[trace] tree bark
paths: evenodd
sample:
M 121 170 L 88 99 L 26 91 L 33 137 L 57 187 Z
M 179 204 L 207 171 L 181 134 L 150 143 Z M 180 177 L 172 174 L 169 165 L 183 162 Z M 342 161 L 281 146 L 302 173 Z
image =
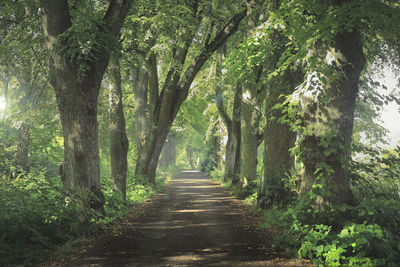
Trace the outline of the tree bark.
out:
M 144 63 L 138 73 L 139 73 L 138 77 L 137 84 L 134 88 L 135 88 L 135 122 L 137 145 L 138 151 L 142 150 L 145 143 L 148 125 L 148 117 L 147 113 L 148 105 L 148 92 L 149 74 L 146 67 Z M 139 162 L 141 156 L 139 152 L 138 157 Z
M 327 51 L 331 59 L 328 63 L 325 80 L 322 84 L 325 90 L 318 98 L 318 102 L 313 102 L 313 98 L 303 99 L 303 123 L 314 126 L 312 134 L 306 136 L 300 147 L 304 162 L 304 170 L 299 188 L 300 193 L 305 194 L 312 189 L 313 184 L 323 184 L 322 191 L 317 192 L 316 204 L 320 206 L 326 204 L 354 204 L 354 198 L 350 188 L 349 175 L 347 168 L 350 157 L 349 147 L 351 146 L 355 104 L 358 88 L 359 77 L 365 63 L 365 59 L 362 48 L 361 34 L 354 28 L 352 32 L 345 31 L 339 32 L 329 45 Z M 316 170 L 325 162 L 328 166 L 321 171 Z
M 160 166 L 163 168 L 167 168 L 172 165 L 175 165 L 176 161 L 176 145 L 174 141 L 172 140 L 167 140 L 164 145 L 162 151 L 160 162 Z
M 277 204 L 284 204 L 289 200 L 288 193 L 285 189 L 282 179 L 286 176 L 291 174 L 290 172 L 294 166 L 294 158 L 289 151 L 294 145 L 296 134 L 292 132 L 289 125 L 278 122 L 277 119 L 283 116 L 281 110 L 272 110 L 274 106 L 283 100 L 278 97 L 282 94 L 288 94 L 292 93 L 297 85 L 301 80 L 302 76 L 300 72 L 289 69 L 283 75 L 275 80 L 270 82 L 267 87 L 267 93 L 265 109 L 265 116 L 266 120 L 264 128 L 264 156 L 263 160 L 264 174 L 261 178 L 258 194 L 258 206 L 264 208 L 271 207 Z M 279 59 L 280 52 L 276 58 Z M 270 118 L 275 116 L 275 120 Z M 276 65 L 277 59 L 274 63 Z
M 114 53 L 112 53 L 110 61 L 110 76 L 109 106 L 110 122 L 109 128 L 110 136 L 110 147 L 111 169 L 111 174 L 114 186 L 117 191 L 121 192 L 125 200 L 126 197 L 126 185 L 127 163 L 127 155 L 129 147 L 129 142 L 126 134 L 125 123 L 125 119 L 123 109 L 122 96 L 121 83 L 120 62 L 118 56 Z
M 50 53 L 51 75 L 51 83 L 54 88 L 59 109 L 64 138 L 64 162 L 63 173 L 65 186 L 77 192 L 82 192 L 82 196 L 86 197 L 84 206 L 103 211 L 104 198 L 100 189 L 100 179 L 97 110 L 98 93 L 104 72 L 108 64 L 110 53 L 105 47 L 95 45 L 89 53 L 92 57 L 85 59 L 81 59 L 75 54 L 80 52 L 74 51 L 65 54 L 65 50 L 69 50 L 69 41 L 74 42 L 74 38 L 65 34 L 73 23 L 70 14 L 67 0 L 40 0 L 42 20 L 46 45 Z M 99 44 L 106 33 L 110 35 L 116 39 L 133 0 L 112 0 L 102 21 L 103 25 L 94 35 Z M 83 64 L 87 67 L 85 71 L 80 68 Z M 88 191 L 94 193 L 88 195 Z
M 241 154 L 240 164 L 240 175 L 243 186 L 247 186 L 248 183 L 251 183 L 257 179 L 257 152 L 258 144 L 259 126 L 262 114 L 261 110 L 262 98 L 262 89 L 259 88 L 259 81 L 263 67 L 254 67 L 247 79 L 242 83 L 243 89 L 241 107 L 241 118 L 242 116 L 241 124 L 242 128 L 241 133 L 241 146 L 240 150 Z M 258 18 L 257 14 L 258 10 L 257 8 L 258 4 L 256 0 L 251 0 L 247 2 L 248 7 L 247 11 L 247 28 L 248 36 L 250 36 L 256 26 Z
M 225 48 L 223 45 L 218 52 L 215 71 L 215 75 L 217 79 L 215 94 L 216 102 L 218 111 L 221 118 L 225 126 L 227 131 L 228 137 L 225 149 L 224 179 L 225 182 L 232 179 L 233 176 L 237 174 L 234 173 L 235 157 L 235 149 L 232 128 L 232 120 L 226 111 L 223 100 L 222 91 L 223 84 L 222 77 L 222 69 L 223 57 Z
M 285 188 L 283 180 L 286 176 L 291 175 L 294 165 L 294 158 L 288 150 L 294 146 L 296 137 L 296 133 L 292 132 L 288 124 L 278 122 L 278 119 L 284 115 L 281 110 L 272 109 L 276 104 L 280 104 L 284 100 L 279 96 L 293 93 L 297 85 L 302 82 L 304 77 L 302 67 L 292 64 L 281 74 L 269 79 L 266 89 L 265 116 L 265 124 L 263 133 L 264 149 L 263 163 L 264 173 L 260 180 L 257 203 L 259 207 L 266 208 L 270 208 L 276 205 L 285 205 L 290 199 L 289 193 Z M 278 63 L 282 55 L 286 48 L 287 38 L 286 39 L 277 28 L 270 36 L 272 54 L 267 60 L 266 71 L 270 73 L 278 69 Z M 279 8 L 280 3 L 277 1 L 269 3 L 269 7 L 272 12 Z
M 18 165 L 24 169 L 25 170 L 27 170 L 28 166 L 28 160 L 29 144 L 30 140 L 29 125 L 29 119 L 28 119 L 24 121 L 23 121 L 19 127 L 18 130 L 17 149 L 15 157 L 16 163 Z
M 228 115 L 225 110 L 220 90 L 217 87 L 216 94 L 217 104 L 218 110 L 220 115 L 223 119 L 224 124 L 227 129 L 228 134 L 228 138 L 225 151 L 225 157 L 224 180 L 225 182 L 229 180 L 234 184 L 238 184 L 240 179 L 239 180 L 240 166 L 240 153 L 241 131 L 241 90 L 241 86 L 238 84 L 235 89 L 235 94 L 233 106 L 233 110 L 232 119 Z
M 241 112 L 242 92 L 242 88 L 240 84 L 237 84 L 235 91 L 235 95 L 233 104 L 232 125 L 232 134 L 233 146 L 232 157 L 234 161 L 233 165 L 232 174 L 229 174 L 232 179 L 232 184 L 239 184 L 240 180 L 240 166 L 241 144 Z
M 258 140 L 257 135 L 259 134 L 258 130 L 260 121 L 261 120 L 260 103 L 257 104 L 259 96 L 254 95 L 247 99 L 244 97 L 241 108 L 241 116 L 242 118 L 241 123 L 242 127 L 241 132 L 241 149 L 240 147 L 241 155 L 241 164 L 240 169 L 242 182 L 244 185 L 257 179 L 257 165 L 258 161 L 257 156 Z M 250 94 L 249 87 L 246 88 L 243 94 Z
M 150 182 L 154 183 L 156 170 L 161 151 L 169 132 L 173 122 L 182 103 L 186 99 L 191 85 L 196 75 L 213 52 L 223 45 L 228 38 L 237 30 L 239 24 L 245 15 L 245 9 L 232 17 L 225 27 L 217 34 L 213 41 L 206 43 L 194 60 L 185 71 L 183 69 L 187 54 L 194 36 L 187 38 L 183 46 L 178 48 L 174 56 L 174 60 L 168 73 L 162 89 L 157 101 L 153 114 L 151 115 L 152 121 L 149 122 L 145 139 L 142 148 L 137 152 L 140 156 L 137 161 L 136 166 L 135 175 L 146 176 Z
M 188 146 L 186 148 L 186 152 L 188 163 L 188 167 L 192 169 L 195 169 L 194 158 L 193 159 L 194 154 L 193 156 L 193 151 L 192 147 Z

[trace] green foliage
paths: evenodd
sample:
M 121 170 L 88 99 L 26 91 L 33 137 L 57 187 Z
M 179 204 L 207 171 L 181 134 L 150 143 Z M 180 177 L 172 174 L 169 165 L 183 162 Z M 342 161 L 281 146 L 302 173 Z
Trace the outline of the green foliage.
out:
M 343 227 L 339 234 L 334 233 L 330 234 L 332 226 L 323 225 L 316 225 L 312 227 L 306 225 L 301 229 L 305 234 L 302 244 L 298 251 L 298 256 L 312 259 L 316 259 L 315 263 L 325 266 L 340 266 L 344 264 L 351 266 L 387 266 L 387 257 L 393 256 L 393 251 L 387 240 L 387 235 L 378 224 L 370 225 L 353 223 Z M 400 255 L 396 253 L 398 257 Z
M 353 165 L 355 169 L 352 188 L 359 204 L 355 206 L 332 206 L 315 209 L 311 198 L 295 199 L 284 211 L 277 208 L 266 211 L 264 227 L 275 229 L 275 245 L 285 250 L 290 254 L 312 259 L 314 263 L 320 266 L 396 266 L 400 260 L 400 249 L 398 245 L 400 238 L 400 199 L 398 193 L 399 148 L 389 153 L 374 153 L 370 151 L 371 158 L 367 162 L 364 169 L 359 167 L 363 164 Z
M 375 211 L 373 207 L 365 208 L 365 202 L 356 207 L 337 207 L 328 209 L 317 213 L 306 203 L 298 202 L 296 205 L 292 206 L 286 211 L 282 211 L 275 209 L 267 211 L 265 216 L 266 220 L 265 227 L 271 228 L 278 232 L 275 237 L 274 245 L 284 250 L 291 255 L 297 254 L 298 257 L 311 259 L 319 266 L 395 266 L 400 259 L 400 249 L 397 244 L 399 239 L 398 233 L 398 229 L 391 228 L 387 228 L 388 224 L 382 221 L 376 214 L 379 210 L 389 208 L 386 206 L 382 205 Z
M 400 197 L 398 193 L 399 189 L 400 165 L 399 166 L 400 152 L 400 147 L 383 151 L 363 146 L 355 146 L 353 150 L 359 154 L 352 162 L 352 175 L 353 191 L 360 199 L 365 198 L 367 199 L 371 197 L 378 199 L 383 199 L 387 198 L 399 201 Z
M 55 254 L 63 256 L 72 244 L 85 236 L 104 229 L 107 224 L 118 221 L 124 217 L 133 205 L 138 204 L 164 188 L 165 184 L 178 170 L 174 168 L 158 173 L 155 185 L 151 185 L 144 179 L 134 179 L 133 175 L 128 177 L 127 201 L 125 201 L 120 193 L 114 190 L 111 179 L 102 179 L 102 191 L 104 195 L 106 217 L 93 210 L 84 210 L 79 196 L 65 189 L 58 176 L 46 176 L 49 172 L 43 168 L 30 168 L 29 173 L 19 169 L 6 161 L 2 161 L 0 165 L 0 220 L 0 266 L 7 266 L 19 265 L 28 266 L 45 260 L 48 255 L 55 252 L 60 246 L 67 242 L 71 245 L 63 247 Z M 82 221 L 77 219 L 81 213 L 87 213 L 90 217 Z
M 80 233 L 78 222 L 73 215 L 76 210 L 79 209 L 79 205 L 72 199 L 68 202 L 64 201 L 69 192 L 63 191 L 60 178 L 46 179 L 44 169 L 31 169 L 29 173 L 25 173 L 21 171 L 19 176 L 11 179 L 6 172 L 2 172 L 0 179 L 0 206 L 2 207 L 0 211 L 0 257 L 2 265 L 20 264 L 25 265 L 44 259 L 47 253 L 57 245 Z M 2 171 L 6 167 L 2 164 Z
M 211 124 L 207 132 L 206 142 L 205 147 L 205 151 L 201 154 L 200 159 L 200 170 L 209 173 L 218 166 L 220 159 L 220 153 L 219 155 L 221 138 L 219 131 L 220 130 L 218 126 L 220 125 L 219 119 L 212 118 Z
M 79 63 L 78 76 L 80 78 L 84 78 L 91 67 L 90 63 L 96 60 L 95 56 L 97 51 L 104 49 L 107 51 L 118 51 L 119 45 L 118 40 L 112 36 L 108 25 L 104 25 L 103 20 L 103 14 L 105 13 L 106 5 L 98 1 L 74 1 L 70 6 L 70 13 L 73 24 L 64 32 L 59 37 L 57 47 L 65 58 L 65 60 L 71 62 L 75 61 Z
M 247 204 L 256 206 L 257 197 L 258 183 L 260 182 L 256 181 L 255 181 L 251 184 L 247 186 L 245 186 L 238 184 L 232 184 L 231 180 L 225 181 L 224 180 L 224 170 L 223 170 L 220 165 L 219 167 L 214 169 L 210 172 L 209 173 L 212 178 L 222 184 L 223 187 L 227 190 L 231 191 L 233 195 L 241 199 L 244 199 Z

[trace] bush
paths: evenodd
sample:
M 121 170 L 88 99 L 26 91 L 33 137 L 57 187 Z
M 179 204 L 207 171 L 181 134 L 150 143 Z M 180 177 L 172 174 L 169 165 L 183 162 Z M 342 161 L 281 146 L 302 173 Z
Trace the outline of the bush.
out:
M 46 179 L 44 175 L 45 170 L 37 169 L 31 169 L 29 173 L 25 173 L 21 171 L 19 176 L 13 179 L 4 175 L 0 181 L 0 257 L 2 265 L 12 265 L 17 264 L 28 265 L 42 259 L 56 246 L 76 235 L 80 234 L 80 227 L 72 215 L 78 207 L 77 203 L 71 202 L 67 203 L 64 197 L 68 194 L 63 189 L 60 179 Z
M 393 261 L 396 256 L 398 257 L 387 241 L 389 235 L 377 224 L 372 225 L 351 223 L 351 224 L 344 226 L 340 232 L 331 232 L 332 227 L 325 225 L 304 226 L 302 230 L 305 235 L 301 246 L 298 251 L 298 256 L 313 259 L 315 263 L 324 266 L 340 266 L 344 264 L 351 266 L 387 266 L 390 264 L 389 259 Z
M 275 208 L 266 212 L 266 220 L 265 227 L 274 228 L 275 234 L 274 242 L 277 247 L 286 251 L 289 255 L 312 259 L 314 263 L 320 266 L 396 266 L 400 259 L 399 230 L 394 222 L 393 216 L 383 211 L 398 210 L 400 206 L 394 207 L 392 202 L 380 202 L 380 206 L 367 204 L 372 200 L 368 200 L 355 207 L 344 206 L 336 207 L 328 207 L 319 210 L 310 208 L 309 203 L 301 200 L 284 211 Z
M 271 228 L 275 232 L 274 245 L 285 251 L 290 255 L 312 259 L 317 266 L 397 266 L 400 261 L 400 198 L 399 194 L 400 174 L 399 148 L 389 151 L 363 150 L 369 156 L 358 162 L 353 162 L 352 171 L 352 188 L 358 204 L 354 206 L 341 205 L 337 206 L 314 207 L 312 198 L 317 195 L 311 190 L 308 196 L 303 198 L 295 197 L 285 209 L 274 208 L 266 211 L 264 227 Z
M 0 166 L 0 266 L 13 266 L 17 265 L 30 266 L 44 260 L 60 246 L 66 243 L 72 244 L 77 240 L 87 235 L 103 229 L 107 224 L 117 221 L 127 214 L 133 204 L 139 203 L 164 188 L 166 182 L 172 173 L 177 173 L 176 169 L 171 169 L 166 172 L 160 172 L 157 178 L 156 185 L 150 185 L 143 179 L 139 179 L 128 176 L 127 200 L 125 201 L 121 193 L 114 190 L 111 179 L 102 179 L 102 189 L 105 199 L 104 209 L 107 215 L 103 216 L 94 210 L 86 210 L 82 207 L 80 198 L 65 189 L 58 177 L 46 177 L 47 170 L 31 168 L 29 172 L 25 172 L 3 161 Z M 86 213 L 90 217 L 83 221 L 78 220 L 76 214 Z

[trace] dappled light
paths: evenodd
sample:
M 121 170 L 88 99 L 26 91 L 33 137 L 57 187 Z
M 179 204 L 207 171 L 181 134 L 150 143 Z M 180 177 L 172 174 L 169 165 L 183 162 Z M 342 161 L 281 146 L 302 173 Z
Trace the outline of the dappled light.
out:
M 265 266 L 270 260 L 269 249 L 263 245 L 262 238 L 269 238 L 265 233 L 261 234 L 253 230 L 245 230 L 242 225 L 245 214 L 231 195 L 224 191 L 222 187 L 200 172 L 192 172 L 182 171 L 170 184 L 167 191 L 156 199 L 152 203 L 137 220 L 128 222 L 125 226 L 118 230 L 119 234 L 113 238 L 102 241 L 107 243 L 106 248 L 99 243 L 95 249 L 90 250 L 86 256 L 79 260 L 71 262 L 73 265 L 90 264 L 97 264 L 105 261 L 110 264 L 167 265 L 196 264 L 200 265 L 211 264 L 249 264 L 253 263 L 257 266 Z M 97 258 L 90 254 L 98 254 L 107 255 L 107 257 Z M 133 248 L 125 244 L 135 244 Z
M 265 1 L 259 0 L 119 1 L 81 0 L 0 0 L 0 266 L 386 266 L 399 266 L 400 257 L 400 0 L 341 0 L 329 1 L 289 0 Z
M 0 96 L 0 112 L 4 111 L 7 105 L 6 100 L 3 96 Z
M 196 170 L 183 170 L 182 173 L 197 173 L 200 171 Z

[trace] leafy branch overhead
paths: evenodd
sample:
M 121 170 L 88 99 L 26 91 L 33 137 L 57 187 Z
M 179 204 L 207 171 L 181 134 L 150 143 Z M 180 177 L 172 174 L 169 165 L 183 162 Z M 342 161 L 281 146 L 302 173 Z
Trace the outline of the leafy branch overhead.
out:
M 400 179 L 398 135 L 393 132 L 399 119 L 400 35 L 400 5 L 398 0 L 344 0 L 322 1 L 296 0 L 169 0 L 0 0 L 0 266 L 105 264 L 110 263 L 168 265 L 245 265 L 256 262 L 262 265 L 375 266 L 397 266 L 400 261 Z M 259 212 L 250 214 L 243 205 L 237 206 L 235 196 Z M 88 250 L 88 243 L 79 241 L 95 233 L 93 249 Z M 241 251 L 234 255 L 214 252 L 222 247 L 228 251 Z M 229 197 L 210 177 L 219 182 L 233 194 Z M 177 257 L 190 251 L 193 257 Z M 186 224 L 200 219 L 202 224 Z M 390 109 L 391 122 L 385 121 Z

